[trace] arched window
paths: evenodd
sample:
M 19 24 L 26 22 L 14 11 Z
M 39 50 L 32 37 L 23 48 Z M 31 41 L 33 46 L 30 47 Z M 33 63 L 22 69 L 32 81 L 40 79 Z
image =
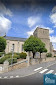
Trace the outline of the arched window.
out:
M 14 52 L 14 46 L 16 45 L 12 44 L 12 48 Z
M 22 45 L 22 48 L 21 48 L 23 52 L 23 43 Z

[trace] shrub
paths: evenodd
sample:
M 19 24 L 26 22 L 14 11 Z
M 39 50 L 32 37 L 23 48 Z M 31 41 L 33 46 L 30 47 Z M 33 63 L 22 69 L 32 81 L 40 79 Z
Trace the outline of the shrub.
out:
M 13 63 L 16 63 L 17 61 L 17 59 L 22 58 L 22 59 L 26 59 L 27 54 L 22 52 L 23 53 L 14 53 L 13 59 Z M 9 54 L 5 54 L 5 56 L 0 59 L 0 64 L 3 64 L 5 60 L 8 60 L 10 65 L 11 63 L 12 53 L 7 53 Z
M 9 59 L 13 58 L 12 57 L 12 55 L 10 56 L 11 55 L 7 55 L 3 57 L 0 59 L 0 64 L 3 64 L 6 59 L 7 61 L 8 59 L 10 64 L 10 60 Z M 17 60 L 18 56 L 13 56 L 14 59 L 16 58 Z M 15 63 L 15 59 L 14 61 L 13 59 L 13 63 Z
M 1 58 L 3 54 L 6 54 L 4 52 L 0 52 L 0 56 Z
M 13 58 L 15 58 L 19 59 L 21 57 L 18 55 L 14 55 Z
M 47 57 L 52 57 L 52 54 L 51 53 L 47 53 L 46 56 Z
M 54 57 L 56 57 L 55 55 Z
M 9 65 L 11 65 L 11 62 L 13 64 L 13 63 L 17 63 L 17 59 L 16 58 L 13 58 L 13 60 L 12 60 L 12 58 L 8 59 Z M 12 62 L 13 61 L 13 62 Z
M 23 52 L 22 52 L 18 55 L 20 55 L 20 58 L 25 59 L 26 59 L 27 54 Z

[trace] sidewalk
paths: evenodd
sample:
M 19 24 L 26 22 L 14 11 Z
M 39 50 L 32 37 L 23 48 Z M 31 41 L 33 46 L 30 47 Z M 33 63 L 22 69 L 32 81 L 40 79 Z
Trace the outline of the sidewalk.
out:
M 52 62 L 47 62 L 34 65 L 32 65 L 28 67 L 23 68 L 14 70 L 11 71 L 6 73 L 0 74 L 0 76 L 4 77 L 5 76 L 17 76 L 18 75 L 20 77 L 31 75 L 33 72 L 34 74 L 34 69 L 36 69 L 40 67 L 46 68 L 48 66 L 52 64 L 56 63 L 56 61 L 50 61 Z

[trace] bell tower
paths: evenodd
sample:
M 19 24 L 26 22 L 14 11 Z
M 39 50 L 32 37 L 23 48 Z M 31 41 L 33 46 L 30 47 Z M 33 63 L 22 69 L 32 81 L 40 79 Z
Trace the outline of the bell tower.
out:
M 49 53 L 50 51 L 50 43 L 49 34 L 49 30 L 47 29 L 45 29 L 37 27 L 33 34 L 34 36 L 40 38 L 41 39 L 43 43 L 45 43 L 46 48 L 48 51 Z

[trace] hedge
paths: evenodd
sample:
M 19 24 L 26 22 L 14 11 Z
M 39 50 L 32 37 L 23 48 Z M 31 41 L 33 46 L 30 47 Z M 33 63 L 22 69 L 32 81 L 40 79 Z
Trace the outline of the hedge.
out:
M 47 57 L 52 57 L 52 54 L 51 53 L 47 53 L 46 56 Z
M 6 54 L 4 52 L 0 52 L 0 56 L 1 58 L 3 54 Z
M 56 57 L 55 55 L 54 57 Z
M 22 58 L 22 59 L 26 59 L 27 54 L 23 52 L 21 53 L 14 53 L 13 59 L 13 63 L 16 63 L 17 61 L 17 59 Z M 5 54 L 5 56 L 0 59 L 0 64 L 3 64 L 5 60 L 8 60 L 10 65 L 11 63 L 12 53 L 7 53 L 9 54 Z
M 9 54 L 5 54 L 5 56 L 0 59 L 0 64 L 3 64 L 5 60 L 9 60 L 9 64 L 10 62 L 9 58 L 10 60 L 12 57 L 12 53 L 7 53 Z M 15 53 L 13 57 L 15 60 L 15 58 L 18 59 L 21 57 L 19 55 Z M 13 64 L 14 63 L 17 61 L 13 60 Z
M 23 52 L 22 52 L 19 54 L 20 58 L 25 59 L 26 59 L 27 54 Z
M 12 58 L 10 58 L 8 59 L 9 65 L 10 65 L 14 63 L 17 63 L 17 58 L 13 58 L 13 61 Z

